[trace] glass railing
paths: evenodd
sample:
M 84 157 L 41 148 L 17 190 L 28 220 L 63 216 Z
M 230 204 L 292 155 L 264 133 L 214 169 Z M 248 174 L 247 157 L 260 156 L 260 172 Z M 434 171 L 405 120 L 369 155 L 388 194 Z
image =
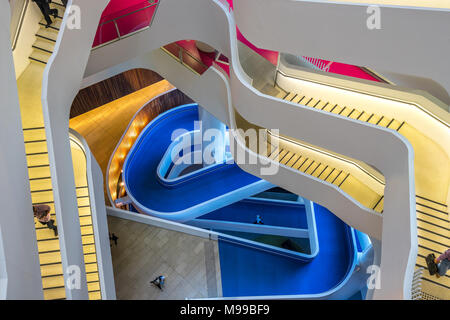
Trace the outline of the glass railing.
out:
M 159 0 L 147 0 L 126 9 L 114 15 L 118 17 L 111 18 L 107 16 L 101 19 L 94 41 L 93 46 L 94 49 L 119 40 L 123 38 L 144 30 L 150 27 L 151 24 L 155 15 Z

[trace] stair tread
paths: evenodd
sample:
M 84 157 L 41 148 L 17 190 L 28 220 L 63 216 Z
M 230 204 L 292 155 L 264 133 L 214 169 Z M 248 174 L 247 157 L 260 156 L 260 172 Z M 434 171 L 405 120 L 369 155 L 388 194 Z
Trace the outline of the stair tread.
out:
M 360 121 L 367 122 L 368 118 L 369 119 L 370 116 L 371 115 L 365 112 L 363 112 L 362 115 L 361 114 L 358 120 Z
M 97 292 L 89 292 L 89 300 L 100 300 L 101 298 L 101 292 L 99 291 L 95 291 Z
M 85 264 L 94 263 L 98 262 L 97 261 L 96 254 L 96 252 L 91 252 L 93 253 L 84 253 L 84 258 Z
M 25 142 L 28 141 L 44 140 L 46 139 L 45 128 L 36 128 L 38 129 L 29 130 L 25 130 L 23 131 L 24 139 Z
M 43 286 L 43 289 L 56 288 L 65 286 L 64 285 L 64 279 L 63 275 L 56 275 L 52 276 L 44 277 L 42 279 Z
M 353 119 L 357 119 L 361 114 L 361 112 L 356 109 L 354 109 L 349 116 L 349 118 Z
M 337 114 L 338 114 L 345 108 L 341 106 L 336 104 L 336 105 L 333 106 L 332 111 L 330 109 L 330 112 Z
M 376 207 L 373 208 L 373 210 L 377 212 L 381 212 L 383 208 L 384 204 L 384 198 L 380 198 L 382 199 L 377 203 Z
M 47 143 L 45 140 L 44 142 L 26 143 L 25 144 L 25 150 L 26 154 L 36 153 L 40 153 L 47 152 Z
M 33 191 L 42 190 L 47 190 L 52 189 L 52 185 L 51 178 L 47 178 L 47 179 L 38 180 L 34 180 L 30 181 L 30 188 L 33 193 Z
M 380 122 L 379 121 L 377 125 L 379 126 L 386 127 L 387 127 L 388 123 L 389 125 L 390 123 L 392 119 L 391 119 L 384 117 L 383 117 Z
M 300 171 L 304 172 L 314 161 L 314 160 L 310 158 L 303 162 L 303 164 L 297 169 Z
M 45 177 L 49 177 L 51 176 L 49 167 L 41 167 L 37 168 L 29 168 L 28 171 L 30 180 L 31 179 L 41 178 Z
M 28 167 L 33 166 L 38 166 L 47 165 L 49 164 L 48 155 L 49 154 L 46 153 L 42 154 L 28 155 L 26 156 L 27 160 L 27 165 Z
M 286 100 L 291 101 L 296 95 L 297 94 L 293 92 L 289 92 L 285 99 Z
M 88 290 L 89 291 L 96 291 L 100 290 L 100 285 L 98 281 L 97 282 L 89 283 L 87 284 Z
M 78 208 L 79 214 L 80 217 L 89 216 L 91 215 L 90 207 L 84 207 L 80 208 L 80 207 Z
M 380 121 L 381 116 L 375 114 L 374 113 L 368 121 L 369 123 L 374 124 L 378 123 L 379 119 Z
M 43 240 L 53 239 L 57 239 L 58 238 L 54 236 L 54 231 L 48 228 L 44 225 L 43 225 L 39 222 L 37 222 L 35 226 L 39 227 L 41 226 L 45 228 L 41 229 L 36 229 L 36 236 L 38 241 Z M 56 222 L 55 225 L 57 225 Z
M 50 28 L 41 27 L 35 35 L 41 37 L 42 40 L 52 40 L 52 42 L 56 42 L 57 37 L 58 35 L 58 31 Z
M 39 256 L 41 267 L 44 267 L 41 265 L 56 264 L 61 264 L 61 257 L 60 252 L 48 252 L 44 253 L 40 253 Z
M 97 263 L 92 263 L 88 264 L 85 264 L 86 268 L 86 272 L 97 272 L 98 270 L 98 268 Z
M 43 277 L 50 276 L 59 275 L 63 274 L 63 270 L 61 262 L 57 264 L 46 265 L 42 265 L 40 268 L 41 270 L 41 274 Z
M 43 49 L 47 51 L 53 52 L 54 50 L 54 43 L 52 42 L 46 41 L 40 38 L 36 38 L 36 40 L 33 45 L 35 47 Z
M 87 282 L 98 282 L 99 280 L 99 276 L 97 272 L 95 273 L 90 273 L 86 274 Z
M 35 192 L 31 193 L 31 197 L 33 205 L 34 204 L 38 203 L 42 203 L 53 202 L 54 200 L 53 195 L 53 191 L 45 191 L 41 192 Z
M 309 107 L 313 107 L 318 101 L 317 99 L 310 97 L 312 98 L 307 99 L 309 100 L 303 101 L 305 102 L 304 105 Z
M 96 253 L 95 245 L 93 244 L 86 244 L 88 245 L 83 245 L 83 251 L 85 255 L 88 254 Z
M 53 289 L 45 289 L 43 292 L 45 301 L 46 300 L 52 300 L 61 299 L 65 299 L 66 295 L 65 290 L 65 288 L 55 288 Z
M 59 251 L 60 249 L 59 244 L 59 240 L 57 239 L 51 239 L 53 240 L 43 241 L 38 241 L 38 249 L 39 253 L 46 253 L 52 251 Z
M 31 52 L 30 58 L 32 58 L 38 60 L 42 62 L 47 63 L 51 56 L 52 55 L 46 52 L 40 51 L 42 50 L 33 49 L 32 54 Z
M 51 25 L 51 27 L 56 28 L 59 30 L 61 26 L 62 22 L 62 20 L 57 18 L 56 20 L 52 15 L 51 18 L 53 22 Z M 42 19 L 39 23 L 40 25 L 45 26 L 47 23 L 45 19 Z
M 83 206 L 81 207 L 89 206 L 90 204 L 90 199 L 88 198 L 77 198 L 78 206 Z

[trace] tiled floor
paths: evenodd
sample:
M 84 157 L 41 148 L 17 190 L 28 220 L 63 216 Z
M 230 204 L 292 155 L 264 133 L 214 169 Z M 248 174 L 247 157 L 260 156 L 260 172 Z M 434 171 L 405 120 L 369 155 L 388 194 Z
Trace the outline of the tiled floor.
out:
M 108 216 L 109 230 L 119 238 L 117 247 L 113 244 L 111 251 L 113 263 L 117 299 L 137 299 L 142 300 L 199 298 L 216 297 L 222 295 L 221 286 L 220 267 L 217 241 L 209 240 L 169 230 L 158 228 L 127 220 Z M 165 289 L 161 291 L 149 282 L 161 274 L 166 277 Z

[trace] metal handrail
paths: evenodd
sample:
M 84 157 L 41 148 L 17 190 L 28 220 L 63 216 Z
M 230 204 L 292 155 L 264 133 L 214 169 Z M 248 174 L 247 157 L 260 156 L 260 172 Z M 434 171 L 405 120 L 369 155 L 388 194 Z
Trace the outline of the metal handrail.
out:
M 157 5 L 159 3 L 153 3 L 145 7 L 132 11 L 118 17 L 114 18 L 110 20 L 108 20 L 98 25 L 100 26 L 104 25 L 106 24 L 117 20 L 130 15 L 141 11 Z
M 168 50 L 165 46 L 161 47 L 161 49 L 173 57 L 182 64 L 192 71 L 197 74 L 200 74 L 194 70 L 189 64 L 184 61 L 183 60 L 183 55 L 182 53 L 184 52 L 206 69 L 210 68 L 200 60 L 195 57 L 187 50 L 179 45 L 175 42 L 176 43 L 171 43 L 174 44 L 178 49 L 178 56 L 177 56 Z
M 104 22 L 100 24 L 99 23 L 99 28 L 105 25 L 110 23 L 114 23 L 115 28 L 117 35 L 113 40 L 101 44 L 91 49 L 93 50 L 97 49 L 115 42 L 135 34 L 147 29 L 150 27 L 154 17 L 156 13 L 156 10 L 151 20 L 149 25 L 142 28 L 133 32 L 123 35 L 120 34 L 120 31 L 118 26 L 117 23 L 118 20 L 128 16 L 136 13 L 156 6 L 156 8 L 158 7 L 159 3 L 160 2 L 153 2 L 156 0 L 146 0 L 150 3 L 149 5 L 144 7 L 127 13 L 113 19 Z
M 195 57 L 187 50 L 176 43 L 175 44 L 180 50 L 185 52 L 186 53 L 192 58 L 203 66 L 203 67 L 207 68 L 209 67 L 200 60 Z M 182 59 L 181 60 L 183 63 Z
M 18 24 L 15 30 L 14 35 L 11 40 L 12 46 L 12 50 L 13 52 L 16 48 L 19 36 L 23 23 L 25 15 L 25 14 L 27 11 L 29 0 L 24 0 L 24 1 L 19 18 L 18 23 Z

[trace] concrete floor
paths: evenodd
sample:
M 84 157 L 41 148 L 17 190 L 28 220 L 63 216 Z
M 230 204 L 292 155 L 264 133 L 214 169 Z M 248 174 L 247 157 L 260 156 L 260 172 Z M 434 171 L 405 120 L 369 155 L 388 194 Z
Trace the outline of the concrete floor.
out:
M 203 298 L 222 296 L 222 291 L 217 241 L 200 238 L 182 233 L 154 227 L 131 221 L 113 217 L 108 217 L 109 230 L 119 238 L 117 246 L 113 244 L 111 250 L 116 288 L 117 299 L 122 300 L 134 299 L 139 300 Z M 161 274 L 166 277 L 165 289 L 161 291 L 149 282 Z

